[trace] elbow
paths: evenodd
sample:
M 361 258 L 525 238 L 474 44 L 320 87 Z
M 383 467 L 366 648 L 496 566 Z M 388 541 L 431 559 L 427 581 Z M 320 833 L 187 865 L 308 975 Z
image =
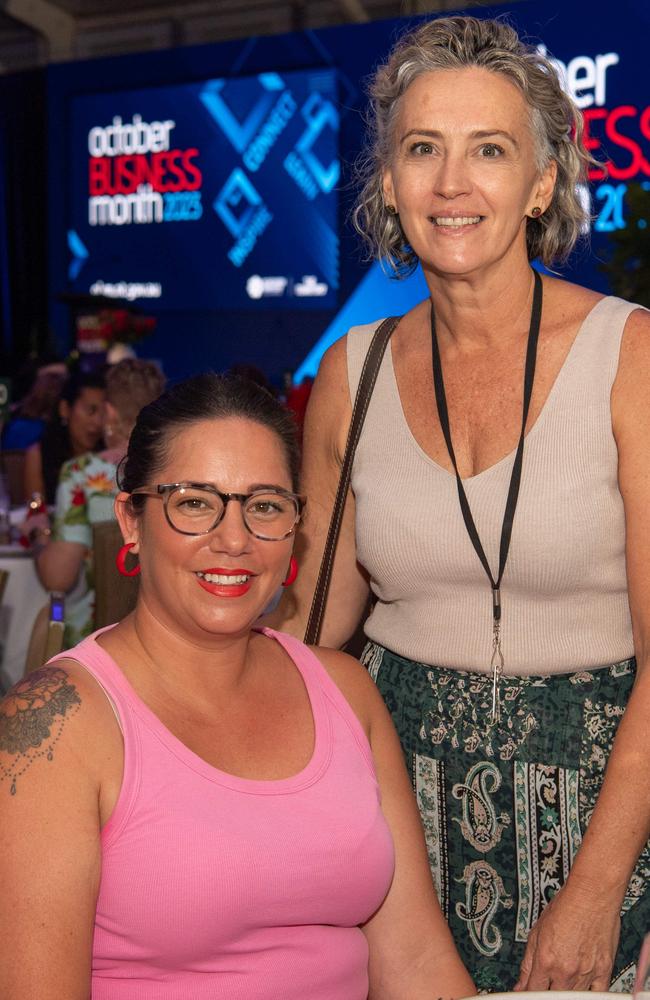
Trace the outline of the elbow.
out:
M 63 566 L 56 557 L 54 553 L 49 553 L 49 548 L 36 559 L 36 567 L 38 576 L 44 588 L 50 591 L 58 591 L 67 593 L 75 587 L 82 565 L 82 559 L 75 563 L 66 561 Z

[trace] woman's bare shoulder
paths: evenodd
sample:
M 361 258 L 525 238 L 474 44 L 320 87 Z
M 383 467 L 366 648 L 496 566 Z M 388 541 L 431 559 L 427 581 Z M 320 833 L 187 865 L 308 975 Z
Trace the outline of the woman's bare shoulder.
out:
M 103 691 L 81 664 L 73 659 L 63 658 L 30 673 L 10 689 L 0 702 L 0 782 L 9 781 L 14 795 L 19 783 L 30 782 L 37 789 L 47 777 L 53 777 L 60 766 L 67 766 L 71 760 L 99 779 L 103 760 L 115 752 L 121 741 L 115 717 Z
M 605 297 L 602 293 L 560 278 L 544 275 L 544 313 L 553 325 L 559 323 L 573 326 L 582 322 L 597 303 Z

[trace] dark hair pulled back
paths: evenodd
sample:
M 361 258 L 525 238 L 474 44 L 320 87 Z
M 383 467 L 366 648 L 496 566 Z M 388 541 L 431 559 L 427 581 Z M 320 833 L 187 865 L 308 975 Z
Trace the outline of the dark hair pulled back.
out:
M 288 411 L 267 391 L 251 381 L 234 376 L 205 373 L 186 380 L 172 387 L 141 410 L 131 434 L 127 453 L 118 471 L 118 483 L 121 490 L 129 493 L 153 483 L 157 472 L 164 466 L 171 442 L 176 434 L 201 421 L 214 419 L 241 418 L 253 421 L 271 430 L 279 438 L 287 463 L 293 489 L 297 491 L 299 468 L 299 452 L 295 425 Z
M 66 402 L 71 408 L 77 402 L 85 389 L 105 390 L 105 377 L 103 372 L 84 372 L 78 371 L 70 374 L 63 387 L 60 398 Z

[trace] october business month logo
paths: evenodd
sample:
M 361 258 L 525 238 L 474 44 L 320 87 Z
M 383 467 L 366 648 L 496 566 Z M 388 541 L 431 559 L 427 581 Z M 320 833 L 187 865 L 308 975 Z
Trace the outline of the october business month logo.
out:
M 88 167 L 88 222 L 90 226 L 117 226 L 171 222 L 196 221 L 202 216 L 201 190 L 203 178 L 198 164 L 199 150 L 193 146 L 182 150 L 173 146 L 171 134 L 176 124 L 172 119 L 147 122 L 137 112 L 130 122 L 124 122 L 119 115 L 114 116 L 111 125 L 92 127 L 88 133 L 88 152 L 90 156 Z

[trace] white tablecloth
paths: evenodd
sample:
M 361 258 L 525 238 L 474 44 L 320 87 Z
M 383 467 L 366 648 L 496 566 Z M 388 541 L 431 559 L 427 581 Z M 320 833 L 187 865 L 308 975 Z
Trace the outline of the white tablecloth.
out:
M 0 610 L 0 648 L 2 652 L 2 658 L 0 662 L 0 688 L 5 690 L 20 679 L 23 675 L 27 650 L 34 620 L 39 610 L 48 600 L 48 593 L 42 586 L 37 576 L 31 554 L 17 545 L 0 546 L 0 569 L 7 570 L 9 575 Z

